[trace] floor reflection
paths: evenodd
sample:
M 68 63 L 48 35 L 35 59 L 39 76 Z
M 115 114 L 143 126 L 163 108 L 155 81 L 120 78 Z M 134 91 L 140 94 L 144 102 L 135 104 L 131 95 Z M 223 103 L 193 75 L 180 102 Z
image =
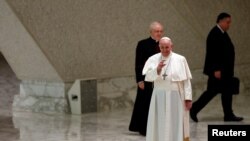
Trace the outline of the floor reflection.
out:
M 3 141 L 145 141 L 145 137 L 142 136 L 136 133 L 130 132 L 128 131 L 128 127 L 131 115 L 131 111 L 118 111 L 114 112 L 93 113 L 80 115 L 68 115 L 52 114 L 30 113 L 25 113 L 19 112 L 13 113 L 13 117 L 7 116 L 0 116 L 0 140 Z M 221 117 L 216 115 L 217 112 L 210 112 L 206 112 L 202 115 L 198 115 L 201 122 L 197 123 L 190 121 L 191 137 L 191 141 L 207 141 L 207 125 L 212 124 L 229 124 L 229 122 L 223 122 Z M 249 115 L 244 115 L 245 119 L 244 122 L 235 123 L 231 122 L 230 124 L 245 124 L 250 124 Z
M 13 122 L 12 117 L 3 115 L 0 115 L 0 140 L 4 139 L 2 140 L 5 141 L 14 141 L 19 139 L 20 137 L 20 130 L 15 128 Z

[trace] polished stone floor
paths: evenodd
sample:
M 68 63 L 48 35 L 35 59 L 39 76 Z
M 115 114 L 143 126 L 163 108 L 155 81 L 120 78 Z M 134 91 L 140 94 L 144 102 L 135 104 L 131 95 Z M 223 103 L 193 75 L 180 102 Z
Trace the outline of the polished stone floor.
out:
M 1 59 L 1 53 L 0 55 L 0 95 L 0 141 L 145 141 L 145 137 L 140 135 L 137 133 L 129 132 L 128 127 L 132 113 L 132 109 L 123 110 L 108 112 L 92 113 L 80 115 L 72 115 L 32 113 L 22 112 L 12 112 L 11 107 L 14 95 L 18 93 L 19 89 L 18 86 L 19 82 L 5 60 Z M 234 96 L 234 111 L 236 115 L 242 116 L 246 119 L 242 122 L 224 122 L 223 117 L 220 99 L 220 96 L 216 96 L 198 115 L 200 122 L 196 123 L 190 120 L 191 137 L 191 141 L 207 141 L 207 126 L 211 124 L 250 124 L 250 110 L 249 106 L 250 96 L 250 90 L 246 89 L 245 93 L 241 93 L 240 95 Z
M 130 132 L 128 131 L 128 127 L 131 115 L 131 110 L 96 113 L 92 113 L 80 115 L 72 115 L 50 114 L 33 113 L 19 112 L 12 113 L 12 115 L 0 111 L 0 141 L 145 141 L 145 137 L 142 136 L 136 133 Z M 244 109 L 248 109 L 249 112 L 249 108 L 242 108 L 243 110 L 237 110 L 240 112 L 244 112 L 244 114 L 240 114 L 246 119 L 242 122 L 226 122 L 222 121 L 223 117 L 220 112 L 221 112 L 219 107 L 215 110 L 210 110 L 214 104 L 210 104 L 209 108 L 205 108 L 204 111 L 199 114 L 200 123 L 195 123 L 192 121 L 190 121 L 191 129 L 191 141 L 207 141 L 207 126 L 210 124 L 250 124 L 250 112 L 246 113 Z

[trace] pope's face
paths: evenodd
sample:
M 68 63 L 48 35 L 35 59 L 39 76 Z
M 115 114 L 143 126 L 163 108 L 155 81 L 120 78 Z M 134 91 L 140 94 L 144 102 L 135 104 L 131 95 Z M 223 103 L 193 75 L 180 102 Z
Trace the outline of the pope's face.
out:
M 160 45 L 160 50 L 162 54 L 162 56 L 167 57 L 170 53 L 172 49 L 172 46 L 170 42 L 166 41 L 162 41 L 161 43 L 160 41 L 159 47 Z

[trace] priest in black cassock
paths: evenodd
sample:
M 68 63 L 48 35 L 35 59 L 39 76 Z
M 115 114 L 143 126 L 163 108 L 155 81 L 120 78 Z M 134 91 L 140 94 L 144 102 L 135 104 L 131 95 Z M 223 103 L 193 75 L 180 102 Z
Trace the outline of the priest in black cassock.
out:
M 138 132 L 142 135 L 146 136 L 147 123 L 149 108 L 151 98 L 153 89 L 153 83 L 151 82 L 145 82 L 144 80 L 145 76 L 142 73 L 143 68 L 148 58 L 153 55 L 160 52 L 158 44 L 159 44 L 158 41 L 162 38 L 163 34 L 163 28 L 162 24 L 156 21 L 150 24 L 150 37 L 146 39 L 144 39 L 138 42 L 136 49 L 135 66 L 136 77 L 137 87 L 137 95 L 135 100 L 134 107 L 129 127 L 129 130 L 134 132 Z

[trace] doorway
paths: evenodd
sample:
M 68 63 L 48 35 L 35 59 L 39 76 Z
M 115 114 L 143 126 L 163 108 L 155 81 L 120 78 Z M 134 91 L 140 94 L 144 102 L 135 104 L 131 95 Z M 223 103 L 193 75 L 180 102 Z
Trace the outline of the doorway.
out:
M 8 63 L 2 53 L 0 51 L 0 111 L 1 115 L 3 114 L 8 115 L 12 115 L 12 104 L 14 99 L 14 95 L 19 94 L 19 90 L 20 80 L 18 79 Z

